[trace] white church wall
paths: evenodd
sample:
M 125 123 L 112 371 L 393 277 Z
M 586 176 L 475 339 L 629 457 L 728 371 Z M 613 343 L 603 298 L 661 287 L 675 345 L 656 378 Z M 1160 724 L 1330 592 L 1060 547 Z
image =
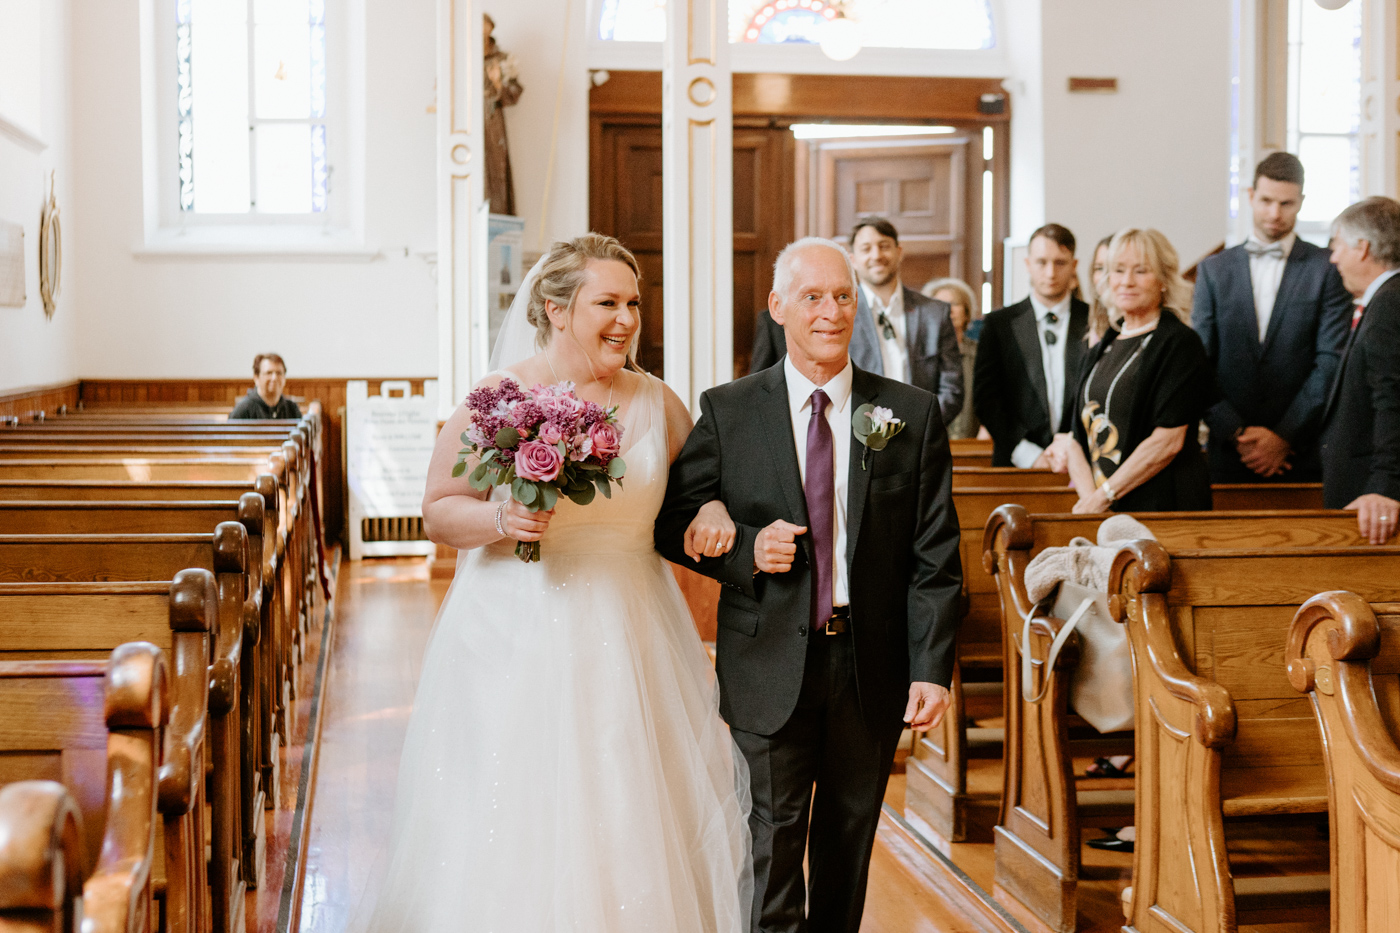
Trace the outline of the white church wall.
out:
M 30 0 L 0 0 L 0 219 L 23 225 L 26 302 L 22 308 L 0 307 L 0 393 L 17 388 L 72 381 L 78 375 L 75 350 L 78 323 L 76 312 L 78 288 L 72 270 L 77 261 L 72 230 L 79 213 L 74 205 L 70 159 L 68 57 L 71 6 L 66 2 L 35 3 Z M 39 220 L 53 171 L 65 232 L 64 243 L 66 270 L 54 318 L 46 319 L 40 295 L 38 271 Z
M 435 250 L 434 119 L 435 42 L 433 0 L 364 4 L 364 227 L 366 244 L 378 253 L 371 261 L 224 258 L 205 256 L 170 258 L 139 255 L 143 238 L 141 48 L 137 3 L 77 0 L 73 26 L 75 197 L 84 207 L 75 233 L 82 259 L 75 272 L 85 295 L 77 368 L 81 376 L 95 378 L 244 377 L 255 353 L 271 349 L 284 355 L 294 376 L 360 376 L 423 375 L 435 372 L 437 331 L 432 258 Z M 174 77 L 173 65 L 154 74 Z
M 1217 0 L 1180 0 L 1171 4 L 1102 0 L 1043 0 L 1041 13 L 1043 70 L 1044 219 L 1068 225 L 1080 240 L 1081 271 L 1086 272 L 1093 242 L 1129 224 L 1161 229 L 1177 249 L 1186 267 L 1223 240 L 1229 221 L 1231 4 Z M 1069 77 L 1117 77 L 1117 93 L 1069 93 Z M 1013 134 L 1013 151 L 1027 142 Z
M 577 0 L 568 5 L 572 14 L 567 22 L 562 14 L 564 5 L 556 0 L 496 0 L 484 7 L 496 23 L 494 35 L 502 49 L 516 56 L 524 92 L 519 102 L 506 110 L 507 133 L 510 145 L 517 212 L 525 221 L 524 248 L 527 253 L 544 252 L 554 240 L 572 237 L 589 229 L 589 98 L 590 78 L 586 63 L 587 3 Z M 550 164 L 550 144 L 559 97 L 557 141 L 545 207 L 545 184 Z

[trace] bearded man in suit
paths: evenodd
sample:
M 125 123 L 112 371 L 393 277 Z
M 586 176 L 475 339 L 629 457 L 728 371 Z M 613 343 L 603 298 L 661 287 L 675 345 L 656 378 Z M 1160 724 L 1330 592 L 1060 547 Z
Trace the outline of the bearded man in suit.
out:
M 1352 301 L 1326 250 L 1298 238 L 1294 229 L 1303 201 L 1304 167 L 1294 155 L 1282 152 L 1269 155 L 1257 166 L 1252 187 L 1247 191 L 1253 215 L 1253 232 L 1244 243 L 1203 260 L 1198 267 L 1191 323 L 1202 339 L 1217 378 L 1222 399 L 1207 412 L 1211 477 L 1214 483 L 1246 483 L 1266 481 L 1317 482 L 1322 478 L 1317 442 L 1322 412 L 1351 316 Z
M 850 237 L 851 256 L 860 284 L 849 352 L 853 362 L 862 369 L 922 388 L 937 396 L 943 420 L 949 424 L 963 408 L 965 392 L 961 356 L 949 304 L 926 296 L 904 285 L 900 277 L 903 255 L 896 228 L 886 219 L 872 216 L 858 221 Z M 765 310 L 756 323 L 750 374 L 769 368 L 786 354 L 785 330 Z
M 1077 273 L 1076 238 L 1065 226 L 1052 223 L 1038 228 L 1030 238 L 1026 262 L 1031 286 L 1031 296 L 984 317 L 975 367 L 973 395 L 977 417 L 993 437 L 993 466 L 1049 468 L 1049 459 L 1045 452 L 1056 434 L 1072 430 L 1073 400 L 1079 385 L 1079 367 L 1088 350 L 1085 338 L 1090 314 L 1087 304 L 1072 295 Z
M 952 458 L 937 399 L 923 390 L 862 370 L 848 352 L 857 306 L 854 270 L 838 243 L 810 237 L 788 246 L 778 258 L 768 307 L 787 338 L 785 358 L 768 369 L 701 394 L 701 416 L 673 465 L 655 529 L 656 548 L 669 559 L 721 581 L 716 652 L 721 712 L 750 767 L 755 892 L 751 928 L 762 933 L 858 933 L 883 795 L 902 728 L 929 729 L 941 719 L 948 702 L 960 601 L 959 529 L 951 498 Z M 712 547 L 717 530 L 692 524 L 703 504 L 722 501 L 734 525 L 723 550 Z

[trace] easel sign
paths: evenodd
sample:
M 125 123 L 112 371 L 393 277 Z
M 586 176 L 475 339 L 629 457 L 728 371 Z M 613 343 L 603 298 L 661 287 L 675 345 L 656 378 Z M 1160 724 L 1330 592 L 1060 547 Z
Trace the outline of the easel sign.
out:
M 348 380 L 345 423 L 349 497 L 350 559 L 378 556 L 431 555 L 435 548 L 423 535 L 421 510 L 429 463 L 437 436 L 437 380 L 426 380 L 422 395 L 413 395 L 410 381 L 383 381 L 378 395 L 370 396 L 366 380 Z

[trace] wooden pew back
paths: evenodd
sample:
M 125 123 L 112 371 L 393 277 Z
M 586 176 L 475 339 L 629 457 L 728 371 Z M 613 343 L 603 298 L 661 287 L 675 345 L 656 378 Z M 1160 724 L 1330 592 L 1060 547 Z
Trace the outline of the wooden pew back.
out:
M 1169 551 L 1156 541 L 1126 544 L 1115 560 L 1109 591 L 1113 613 L 1126 622 L 1133 649 L 1137 711 L 1136 870 L 1129 924 L 1144 930 L 1162 913 L 1189 932 L 1235 930 L 1239 900 L 1225 847 L 1224 820 L 1327 812 L 1327 789 L 1321 750 L 1311 712 L 1285 676 L 1284 641 L 1297 606 L 1327 587 L 1347 587 L 1377 601 L 1400 600 L 1400 548 L 1378 548 Z
M 997 580 L 1001 603 L 1005 682 L 1006 732 L 1002 803 L 996 835 L 996 882 L 1055 930 L 1074 930 L 1081 826 L 1126 823 L 1132 806 L 1132 791 L 1093 790 L 1076 793 L 1069 739 L 1067 697 L 1076 661 L 1073 638 L 1053 671 L 1046 671 L 1041 662 L 1064 620 L 1043 617 L 1033 625 L 1030 651 L 1036 666 L 1032 689 L 1047 691 L 1038 703 L 1023 700 L 1020 663 L 1022 619 L 1034 609 L 1025 590 L 1024 572 L 1032 557 L 1046 547 L 1067 546 L 1074 537 L 1095 540 L 1104 515 L 1029 515 L 1020 506 L 1006 505 L 989 518 L 983 543 L 983 565 Z M 1272 512 L 1141 513 L 1137 516 L 1168 549 L 1365 547 L 1353 512 L 1336 511 Z
M 1323 742 L 1330 787 L 1331 890 L 1335 933 L 1379 933 L 1400 927 L 1400 897 L 1395 880 L 1400 877 L 1400 604 L 1369 603 L 1353 592 L 1338 590 L 1317 594 L 1300 608 L 1290 628 L 1286 655 L 1290 683 L 1310 699 Z
M 151 879 L 156 840 L 156 808 L 163 733 L 168 715 L 166 660 L 154 645 L 138 643 L 120 646 L 107 661 L 0 661 L 0 785 L 22 780 L 56 780 L 62 782 L 83 814 L 88 879 L 84 887 L 84 915 L 100 929 L 146 931 L 155 929 Z

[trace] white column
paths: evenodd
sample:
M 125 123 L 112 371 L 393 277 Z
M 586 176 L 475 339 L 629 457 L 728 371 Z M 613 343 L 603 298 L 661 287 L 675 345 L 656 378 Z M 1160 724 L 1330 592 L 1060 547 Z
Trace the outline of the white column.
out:
M 732 77 L 730 66 L 726 0 L 674 0 L 666 5 L 667 29 L 663 63 L 664 287 L 665 380 L 695 410 L 702 391 L 733 379 L 732 264 Z
M 1400 0 L 1374 0 L 1363 4 L 1362 47 L 1361 130 L 1361 196 L 1382 195 L 1395 197 L 1400 190 L 1397 136 L 1400 132 L 1400 51 L 1396 48 L 1397 24 L 1400 20 Z M 1350 0 L 1357 4 L 1363 0 Z
M 483 178 L 483 62 L 482 9 L 471 0 L 437 0 L 437 268 L 439 339 L 439 417 L 445 419 L 462 399 L 471 385 L 486 373 L 488 357 L 486 308 L 487 292 L 485 276 L 487 225 Z

